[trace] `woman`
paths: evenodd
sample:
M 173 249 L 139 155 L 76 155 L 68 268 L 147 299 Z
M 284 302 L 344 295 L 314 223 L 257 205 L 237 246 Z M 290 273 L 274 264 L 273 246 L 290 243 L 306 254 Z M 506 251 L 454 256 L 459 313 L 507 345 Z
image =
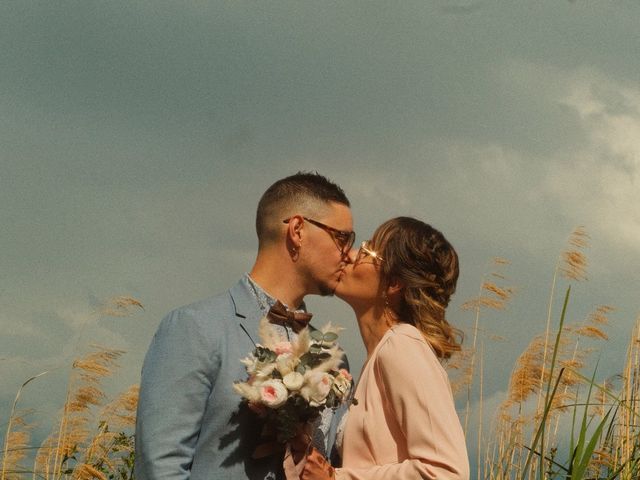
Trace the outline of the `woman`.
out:
M 447 375 L 440 362 L 461 348 L 456 338 L 458 331 L 450 326 L 445 317 L 445 309 L 455 289 L 458 276 L 458 258 L 454 249 L 439 231 L 413 218 L 399 217 L 387 221 L 378 228 L 369 242 L 365 242 L 346 268 L 335 293 L 353 308 L 367 352 L 367 358 L 355 393 L 356 403 L 350 407 L 344 430 L 341 468 L 334 468 L 314 449 L 306 456 L 300 477 L 304 480 L 334 479 L 339 480 L 414 479 L 469 479 L 469 468 L 464 436 L 455 409 Z

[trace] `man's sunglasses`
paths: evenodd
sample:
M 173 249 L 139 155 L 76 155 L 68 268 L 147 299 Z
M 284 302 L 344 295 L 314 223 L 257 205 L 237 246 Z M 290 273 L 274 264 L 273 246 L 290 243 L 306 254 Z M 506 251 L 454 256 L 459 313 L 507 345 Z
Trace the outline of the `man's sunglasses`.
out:
M 355 241 L 356 233 L 353 231 L 342 231 L 312 219 L 303 216 L 302 218 L 308 222 L 328 232 L 341 253 L 345 254 L 349 252 Z M 290 222 L 290 218 L 283 220 L 283 223 L 287 224 Z

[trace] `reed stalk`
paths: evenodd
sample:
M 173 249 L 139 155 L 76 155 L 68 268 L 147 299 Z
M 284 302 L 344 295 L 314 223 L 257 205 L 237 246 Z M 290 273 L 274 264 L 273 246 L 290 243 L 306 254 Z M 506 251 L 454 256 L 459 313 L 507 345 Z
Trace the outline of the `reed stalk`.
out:
M 20 458 L 15 456 L 9 455 L 9 446 L 14 445 L 13 449 L 18 448 L 15 443 L 20 443 L 23 448 L 26 448 L 26 438 L 20 438 L 20 442 L 16 442 L 16 438 L 12 439 L 12 430 L 16 417 L 16 413 L 18 402 L 25 387 L 31 382 L 49 373 L 51 371 L 44 371 L 27 379 L 19 388 L 13 402 L 9 417 L 5 438 L 3 452 L 2 471 L 1 469 L 0 479 L 5 480 L 8 468 L 10 468 L 15 465 Z

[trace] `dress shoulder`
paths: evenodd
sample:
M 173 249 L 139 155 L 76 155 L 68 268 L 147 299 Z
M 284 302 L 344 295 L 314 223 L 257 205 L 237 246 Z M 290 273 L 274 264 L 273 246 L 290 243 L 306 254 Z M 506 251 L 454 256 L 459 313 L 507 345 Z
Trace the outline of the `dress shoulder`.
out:
M 417 328 L 409 324 L 400 324 L 391 328 L 385 335 L 376 349 L 375 360 L 377 367 L 388 372 L 391 377 L 397 376 L 402 377 L 410 376 L 426 368 L 432 372 L 436 372 L 448 382 L 448 376 L 433 349 Z

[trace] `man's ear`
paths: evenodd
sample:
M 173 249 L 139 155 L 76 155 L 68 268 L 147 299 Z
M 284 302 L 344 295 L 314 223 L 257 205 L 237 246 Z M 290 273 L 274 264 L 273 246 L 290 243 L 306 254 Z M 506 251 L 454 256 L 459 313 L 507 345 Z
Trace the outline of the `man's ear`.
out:
M 303 232 L 304 218 L 300 215 L 295 215 L 289 218 L 288 224 L 287 235 L 287 239 L 295 248 L 299 248 L 302 242 Z

